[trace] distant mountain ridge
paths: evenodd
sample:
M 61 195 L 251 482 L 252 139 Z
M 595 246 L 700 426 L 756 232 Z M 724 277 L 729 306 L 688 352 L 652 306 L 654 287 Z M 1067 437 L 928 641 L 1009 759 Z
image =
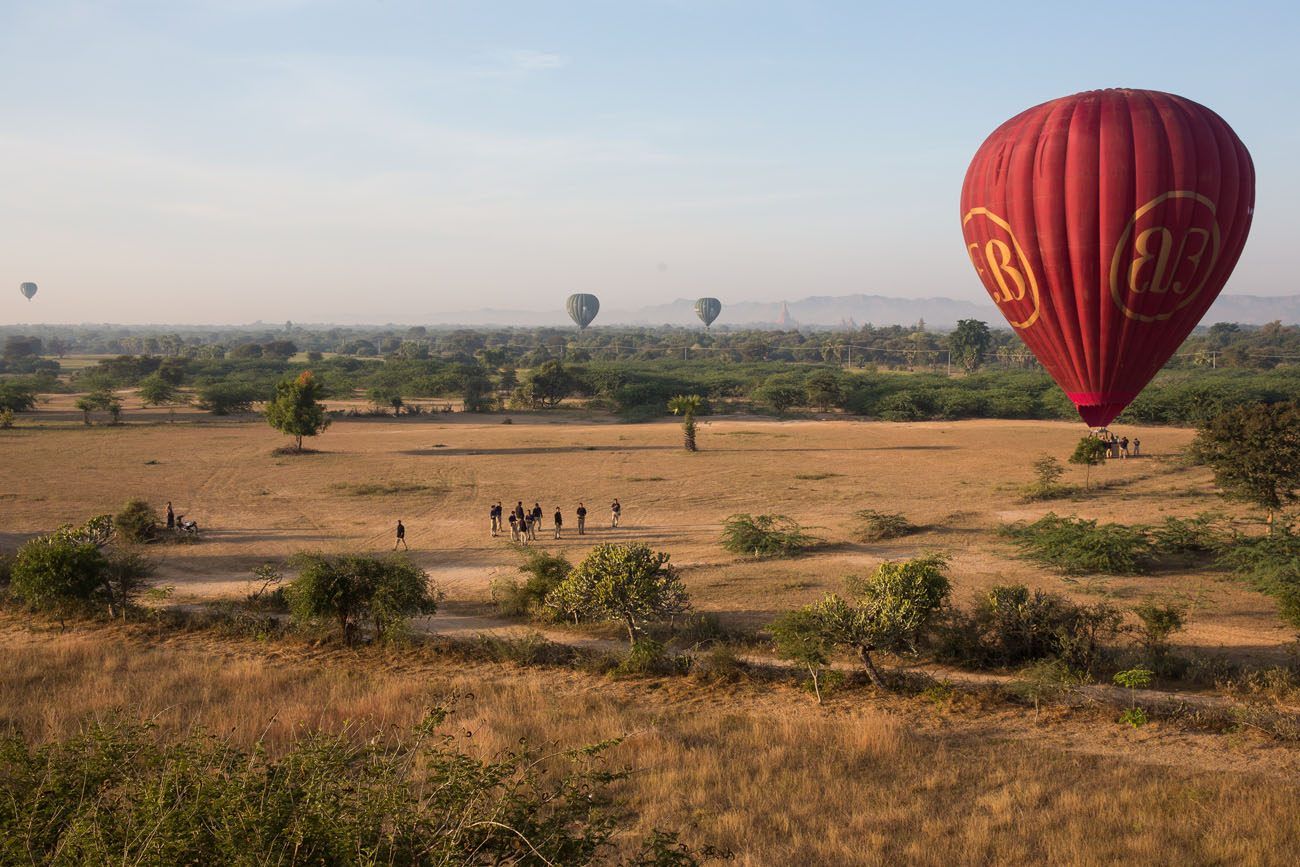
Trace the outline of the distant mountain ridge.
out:
M 980 319 L 998 328 L 1003 322 L 992 302 L 960 300 L 946 297 L 902 298 L 859 293 L 841 296 L 812 296 L 790 301 L 728 303 L 725 298 L 716 326 L 776 328 L 785 311 L 798 327 L 837 328 L 847 325 L 912 325 L 923 319 L 928 329 L 949 330 L 961 319 Z M 1220 295 L 1201 324 L 1220 322 L 1260 325 L 1279 320 L 1284 324 L 1300 324 L 1300 295 L 1274 296 Z M 426 325 L 529 326 L 557 326 L 571 324 L 562 308 L 548 311 L 489 309 L 428 315 Z M 673 302 L 633 309 L 603 308 L 593 325 L 700 326 L 694 311 L 694 299 L 678 299 Z

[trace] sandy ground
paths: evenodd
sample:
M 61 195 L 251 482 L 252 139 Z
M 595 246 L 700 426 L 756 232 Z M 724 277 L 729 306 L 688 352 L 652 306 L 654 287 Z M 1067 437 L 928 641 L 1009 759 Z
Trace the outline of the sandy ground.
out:
M 1169 573 L 1133 578 L 1100 578 L 1071 582 L 1018 559 L 995 531 L 1004 522 L 1055 512 L 1124 522 L 1156 522 L 1165 516 L 1224 510 L 1206 470 L 1187 468 L 1172 458 L 1193 436 L 1189 430 L 1161 428 L 1123 430 L 1142 439 L 1145 457 L 1101 466 L 1092 477 L 1114 484 L 1102 495 L 1084 500 L 1024 505 L 1018 495 L 1038 454 L 1067 457 L 1083 428 L 1071 423 L 1000 421 L 901 424 L 846 421 L 705 420 L 700 426 L 700 453 L 683 452 L 679 425 L 671 422 L 638 425 L 528 417 L 440 415 L 398 419 L 344 419 L 311 444 L 321 453 L 290 457 L 271 455 L 285 439 L 254 418 L 167 424 L 167 409 L 140 414 L 128 400 L 128 425 L 84 428 L 60 403 L 25 419 L 48 424 L 0 432 L 0 548 L 11 549 L 30 535 L 118 508 L 130 497 L 145 497 L 161 510 L 167 500 L 204 529 L 199 544 L 153 546 L 161 582 L 175 586 L 178 601 L 233 597 L 247 593 L 252 567 L 305 550 L 391 550 L 395 520 L 405 521 L 413 556 L 448 593 L 449 610 L 465 617 L 483 613 L 493 578 L 514 573 L 519 557 L 507 539 L 488 535 L 488 507 L 494 500 L 542 504 L 548 528 L 557 505 L 567 520 L 565 539 L 555 543 L 547 529 L 536 544 L 563 551 L 575 561 L 597 541 L 642 541 L 672 554 L 699 610 L 716 612 L 732 623 L 756 624 L 841 586 L 843 578 L 887 560 L 934 549 L 950 554 L 958 599 L 990 585 L 1012 581 L 1126 605 L 1151 597 L 1190 605 L 1191 622 L 1181 641 L 1263 661 L 1278 658 L 1293 636 L 1278 620 L 1272 600 L 1208 574 Z M 817 553 L 791 560 L 758 562 L 728 554 L 718 544 L 721 521 L 734 512 L 778 512 L 803 523 L 828 542 Z M 902 512 L 926 531 L 891 543 L 853 542 L 853 511 L 866 508 Z M 359 496 L 348 486 L 373 482 L 425 486 L 413 493 Z M 581 499 L 590 511 L 588 536 L 576 537 L 574 509 Z M 617 496 L 625 508 L 622 528 L 609 528 L 609 502 Z

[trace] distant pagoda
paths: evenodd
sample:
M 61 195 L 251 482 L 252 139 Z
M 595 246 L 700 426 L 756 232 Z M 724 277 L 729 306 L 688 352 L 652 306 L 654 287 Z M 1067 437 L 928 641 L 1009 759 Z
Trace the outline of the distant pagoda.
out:
M 787 302 L 783 301 L 780 315 L 776 321 L 776 325 L 782 330 L 797 330 L 798 324 L 792 317 L 789 311 Z

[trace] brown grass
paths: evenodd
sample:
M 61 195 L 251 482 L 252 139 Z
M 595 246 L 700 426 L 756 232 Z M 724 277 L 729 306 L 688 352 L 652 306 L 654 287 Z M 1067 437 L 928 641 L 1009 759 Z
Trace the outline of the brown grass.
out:
M 731 849 L 740 864 L 870 864 L 1107 863 L 1283 864 L 1300 843 L 1295 777 L 1260 774 L 1273 762 L 1263 745 L 1220 735 L 1196 738 L 1155 725 L 1140 733 L 1095 721 L 1028 724 L 1029 712 L 998 720 L 936 710 L 916 701 L 850 696 L 819 708 L 798 692 L 778 685 L 707 687 L 680 680 L 615 682 L 587 675 L 367 652 L 351 654 L 181 636 L 156 647 L 119 628 L 87 628 L 67 633 L 36 632 L 10 621 L 0 629 L 0 701 L 5 725 L 36 739 L 69 734 L 87 718 L 119 714 L 156 720 L 165 735 L 199 726 L 248 744 L 263 737 L 273 750 L 301 726 L 336 728 L 348 721 L 361 736 L 409 724 L 429 705 L 458 697 L 451 725 L 466 749 L 490 756 L 513 748 L 522 737 L 536 744 L 579 745 L 626 733 L 613 758 L 637 770 L 620 792 L 640 814 L 640 826 L 685 827 L 689 839 Z M 1194 769 L 1197 755 L 1213 751 L 1260 759 L 1253 769 L 1227 773 Z M 1102 755 L 1071 752 L 1077 725 L 1105 726 L 1111 751 Z M 1188 768 L 1150 763 L 1163 751 L 1178 750 Z
M 507 541 L 487 534 L 487 508 L 494 500 L 540 502 L 547 517 L 558 504 L 570 520 L 566 539 L 545 544 L 579 560 L 595 542 L 637 540 L 670 552 L 685 572 L 695 606 L 735 625 L 762 626 L 780 612 L 839 588 L 845 575 L 927 549 L 950 553 L 958 599 L 994 583 L 1017 582 L 1077 594 L 1058 577 L 1014 557 L 995 531 L 1003 522 L 1036 518 L 1052 509 L 1123 522 L 1147 522 L 1224 507 L 1212 493 L 1209 474 L 1166 459 L 1190 441 L 1191 430 L 1133 429 L 1153 456 L 1099 467 L 1095 481 L 1118 483 L 1097 496 L 1067 503 L 1020 504 L 1020 490 L 1032 477 L 1030 462 L 1043 452 L 1066 456 L 1083 428 L 1063 422 L 983 421 L 903 424 L 826 421 L 781 422 L 711 419 L 701 424 L 699 454 L 683 452 L 676 423 L 633 425 L 556 421 L 519 414 L 508 427 L 495 418 L 440 414 L 408 419 L 341 419 L 311 445 L 324 452 L 303 460 L 270 456 L 284 438 L 257 419 L 176 425 L 29 428 L 0 434 L 0 489 L 16 496 L 0 499 L 0 551 L 30 535 L 95 513 L 114 512 L 130 497 L 144 497 L 160 508 L 168 500 L 204 529 L 202 544 L 158 549 L 160 582 L 175 585 L 177 600 L 241 596 L 253 566 L 306 549 L 388 550 L 397 518 L 404 520 L 414 555 L 457 603 L 485 603 L 495 575 L 514 571 L 517 557 Z M 1272 600 L 1246 589 L 1191 572 L 1090 582 L 1089 586 L 1126 605 L 1150 596 L 1196 603 L 1189 629 L 1178 640 L 1262 662 L 1279 663 L 1291 635 L 1281 628 Z M 737 512 L 786 514 L 832 543 L 792 564 L 764 564 L 725 553 L 718 542 L 723 518 Z M 855 512 L 868 508 L 902 513 L 926 530 L 900 539 L 863 543 L 855 540 Z M 577 538 L 573 510 L 581 498 L 591 511 L 588 536 Z M 609 529 L 607 505 L 617 495 L 625 505 L 623 529 Z

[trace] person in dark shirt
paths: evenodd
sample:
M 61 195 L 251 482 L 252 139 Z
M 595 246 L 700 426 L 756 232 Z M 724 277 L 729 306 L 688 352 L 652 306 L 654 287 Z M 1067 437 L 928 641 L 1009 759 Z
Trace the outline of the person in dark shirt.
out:
M 517 520 L 522 524 L 524 522 L 526 515 L 525 509 L 522 505 L 522 501 L 517 501 L 517 504 L 515 508 L 515 513 Z
M 1141 442 L 1139 438 L 1134 438 L 1133 443 L 1133 456 L 1136 457 L 1140 456 L 1140 450 Z
M 539 530 L 541 528 L 544 515 L 544 511 L 539 503 L 535 502 L 534 506 L 532 509 L 532 515 Z
M 576 510 L 578 535 L 585 535 L 585 522 L 587 511 L 583 503 L 580 501 Z
M 1121 457 L 1125 459 L 1129 457 L 1129 439 L 1125 436 L 1120 441 Z
M 169 531 L 175 528 L 175 514 L 173 510 L 172 503 L 168 500 L 166 508 L 166 526 Z
M 394 547 L 394 552 L 400 546 L 407 550 L 409 550 L 405 537 L 405 528 L 400 518 L 396 526 L 396 541 Z
M 518 519 L 515 512 L 512 510 L 508 518 L 510 528 L 511 542 L 519 542 Z
M 490 508 L 490 532 L 493 537 L 498 536 L 500 529 L 502 513 L 502 508 L 500 502 L 493 504 Z
M 619 527 L 621 516 L 621 505 L 618 499 L 616 497 L 611 504 L 612 523 L 612 527 L 615 528 Z
M 554 538 L 557 540 L 561 538 L 561 531 L 563 523 L 563 517 L 560 509 L 557 505 L 553 516 L 554 532 Z

